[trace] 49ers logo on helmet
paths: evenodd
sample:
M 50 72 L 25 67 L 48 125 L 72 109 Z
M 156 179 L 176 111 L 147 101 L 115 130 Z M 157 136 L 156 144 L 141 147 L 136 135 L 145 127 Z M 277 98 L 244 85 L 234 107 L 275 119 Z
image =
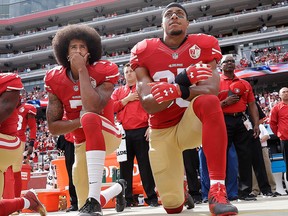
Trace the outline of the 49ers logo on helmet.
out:
M 201 54 L 201 50 L 200 47 L 195 44 L 189 49 L 189 54 L 192 59 L 197 59 L 199 58 Z

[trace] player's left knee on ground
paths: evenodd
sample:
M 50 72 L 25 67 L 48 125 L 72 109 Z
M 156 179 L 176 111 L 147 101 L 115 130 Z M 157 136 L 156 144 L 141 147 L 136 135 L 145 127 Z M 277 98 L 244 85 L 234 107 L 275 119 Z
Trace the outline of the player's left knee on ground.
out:
M 183 203 L 182 205 L 176 208 L 173 208 L 169 209 L 164 207 L 164 208 L 168 215 L 169 214 L 177 214 L 182 212 L 183 208 Z
M 180 197 L 175 194 L 169 194 L 165 195 L 165 194 L 161 196 L 161 201 L 164 208 L 168 214 L 174 214 L 182 212 L 183 207 L 183 203 L 184 202 L 182 199 L 180 199 L 178 198 Z M 181 200 L 183 201 L 183 202 L 179 202 Z

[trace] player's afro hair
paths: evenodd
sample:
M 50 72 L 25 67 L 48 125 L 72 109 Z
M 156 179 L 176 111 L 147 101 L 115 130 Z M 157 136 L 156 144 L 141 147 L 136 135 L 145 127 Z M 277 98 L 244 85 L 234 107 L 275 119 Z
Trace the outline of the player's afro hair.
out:
M 68 54 L 68 50 L 70 41 L 74 39 L 82 40 L 86 42 L 88 49 L 89 54 L 90 52 L 89 64 L 93 64 L 93 63 L 101 58 L 102 54 L 102 49 L 101 38 L 100 36 L 95 29 L 86 25 L 82 24 L 72 24 L 74 25 L 69 25 L 57 31 L 56 35 L 55 36 L 52 41 L 52 45 L 54 52 L 55 57 L 58 64 L 64 66 L 62 67 L 70 68 L 70 64 L 67 58 Z

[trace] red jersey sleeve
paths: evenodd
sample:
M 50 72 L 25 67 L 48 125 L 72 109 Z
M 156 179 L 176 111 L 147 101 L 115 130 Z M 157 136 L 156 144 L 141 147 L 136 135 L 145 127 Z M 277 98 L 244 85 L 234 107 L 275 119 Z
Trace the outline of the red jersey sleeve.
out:
M 214 36 L 203 34 L 193 34 L 188 37 L 191 38 L 191 43 L 193 40 L 194 45 L 189 49 L 189 53 L 191 57 L 191 58 L 196 60 L 198 59 L 204 63 L 208 63 L 214 60 L 215 59 L 217 63 L 221 60 L 222 56 L 220 47 L 218 41 Z
M 277 136 L 278 128 L 278 116 L 279 106 L 278 108 L 277 103 L 271 110 L 270 115 L 270 119 L 269 121 L 270 127 L 273 133 Z
M 19 91 L 23 89 L 23 85 L 21 79 L 17 74 L 11 73 L 0 73 L 0 94 L 1 94 L 6 91 L 19 90 Z
M 141 55 L 141 54 L 147 47 L 148 39 L 144 39 L 146 40 L 141 41 L 134 46 L 131 51 L 130 61 L 131 67 L 134 71 L 137 67 L 143 67 L 145 61 L 139 61 L 139 55 Z
M 99 76 L 104 76 L 104 82 L 112 82 L 110 83 L 115 84 L 118 82 L 119 76 L 118 66 L 116 64 L 106 60 L 102 60 L 95 62 L 93 65 L 89 66 L 88 67 L 89 73 L 97 73 L 101 75 Z
M 30 129 L 30 139 L 34 139 L 35 141 L 36 137 L 37 128 L 36 119 L 34 118 L 28 118 L 28 125 Z
M 72 134 L 70 133 L 65 134 L 64 136 L 67 141 L 72 143 L 73 145 L 74 143 L 74 139 Z
M 250 82 L 245 81 L 247 80 L 242 79 L 241 80 L 244 84 L 248 90 L 247 101 L 249 103 L 255 101 L 255 99 L 252 87 L 249 83 Z
M 53 77 L 57 74 L 62 72 L 63 71 L 63 67 L 61 66 L 57 66 L 52 69 L 46 72 L 46 74 L 44 78 L 44 83 L 45 83 L 44 87 L 46 91 L 51 93 L 54 94 L 55 94 L 53 91 L 52 86 L 50 85 L 54 83 L 50 83 L 53 82 Z
M 123 97 L 124 98 L 120 98 L 121 94 L 120 89 L 121 91 L 121 87 L 120 87 L 116 89 L 115 89 L 112 94 L 111 97 L 111 98 L 113 102 L 114 113 L 116 113 L 123 109 L 124 105 L 122 104 L 121 99 L 125 98 Z
M 26 103 L 25 105 L 25 109 L 27 106 L 28 113 L 36 116 L 37 112 L 37 111 L 36 107 L 31 104 Z
M 37 125 L 36 121 L 36 117 L 37 111 L 36 107 L 30 104 L 25 104 L 25 107 L 26 105 L 28 111 L 27 112 L 27 113 L 32 115 L 35 117 L 30 118 L 29 117 L 27 122 L 30 129 L 30 139 L 34 139 L 35 141 L 36 137 Z

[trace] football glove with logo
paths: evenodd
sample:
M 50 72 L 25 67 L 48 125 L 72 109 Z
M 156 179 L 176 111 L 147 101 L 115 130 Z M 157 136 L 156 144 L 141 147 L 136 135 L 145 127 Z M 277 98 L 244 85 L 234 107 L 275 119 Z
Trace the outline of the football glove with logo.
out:
M 170 84 L 166 82 L 156 82 L 154 83 L 149 83 L 148 85 L 152 87 L 151 90 L 151 92 L 153 96 L 157 102 L 159 104 L 164 103 L 162 102 L 173 100 L 181 97 L 182 93 L 178 84 Z
M 198 82 L 207 80 L 210 77 L 212 77 L 212 70 L 210 65 L 206 64 L 195 64 L 197 65 L 192 65 L 185 69 L 179 74 L 176 77 L 175 82 L 180 85 L 186 86 L 190 86 L 194 84 L 197 84 Z

